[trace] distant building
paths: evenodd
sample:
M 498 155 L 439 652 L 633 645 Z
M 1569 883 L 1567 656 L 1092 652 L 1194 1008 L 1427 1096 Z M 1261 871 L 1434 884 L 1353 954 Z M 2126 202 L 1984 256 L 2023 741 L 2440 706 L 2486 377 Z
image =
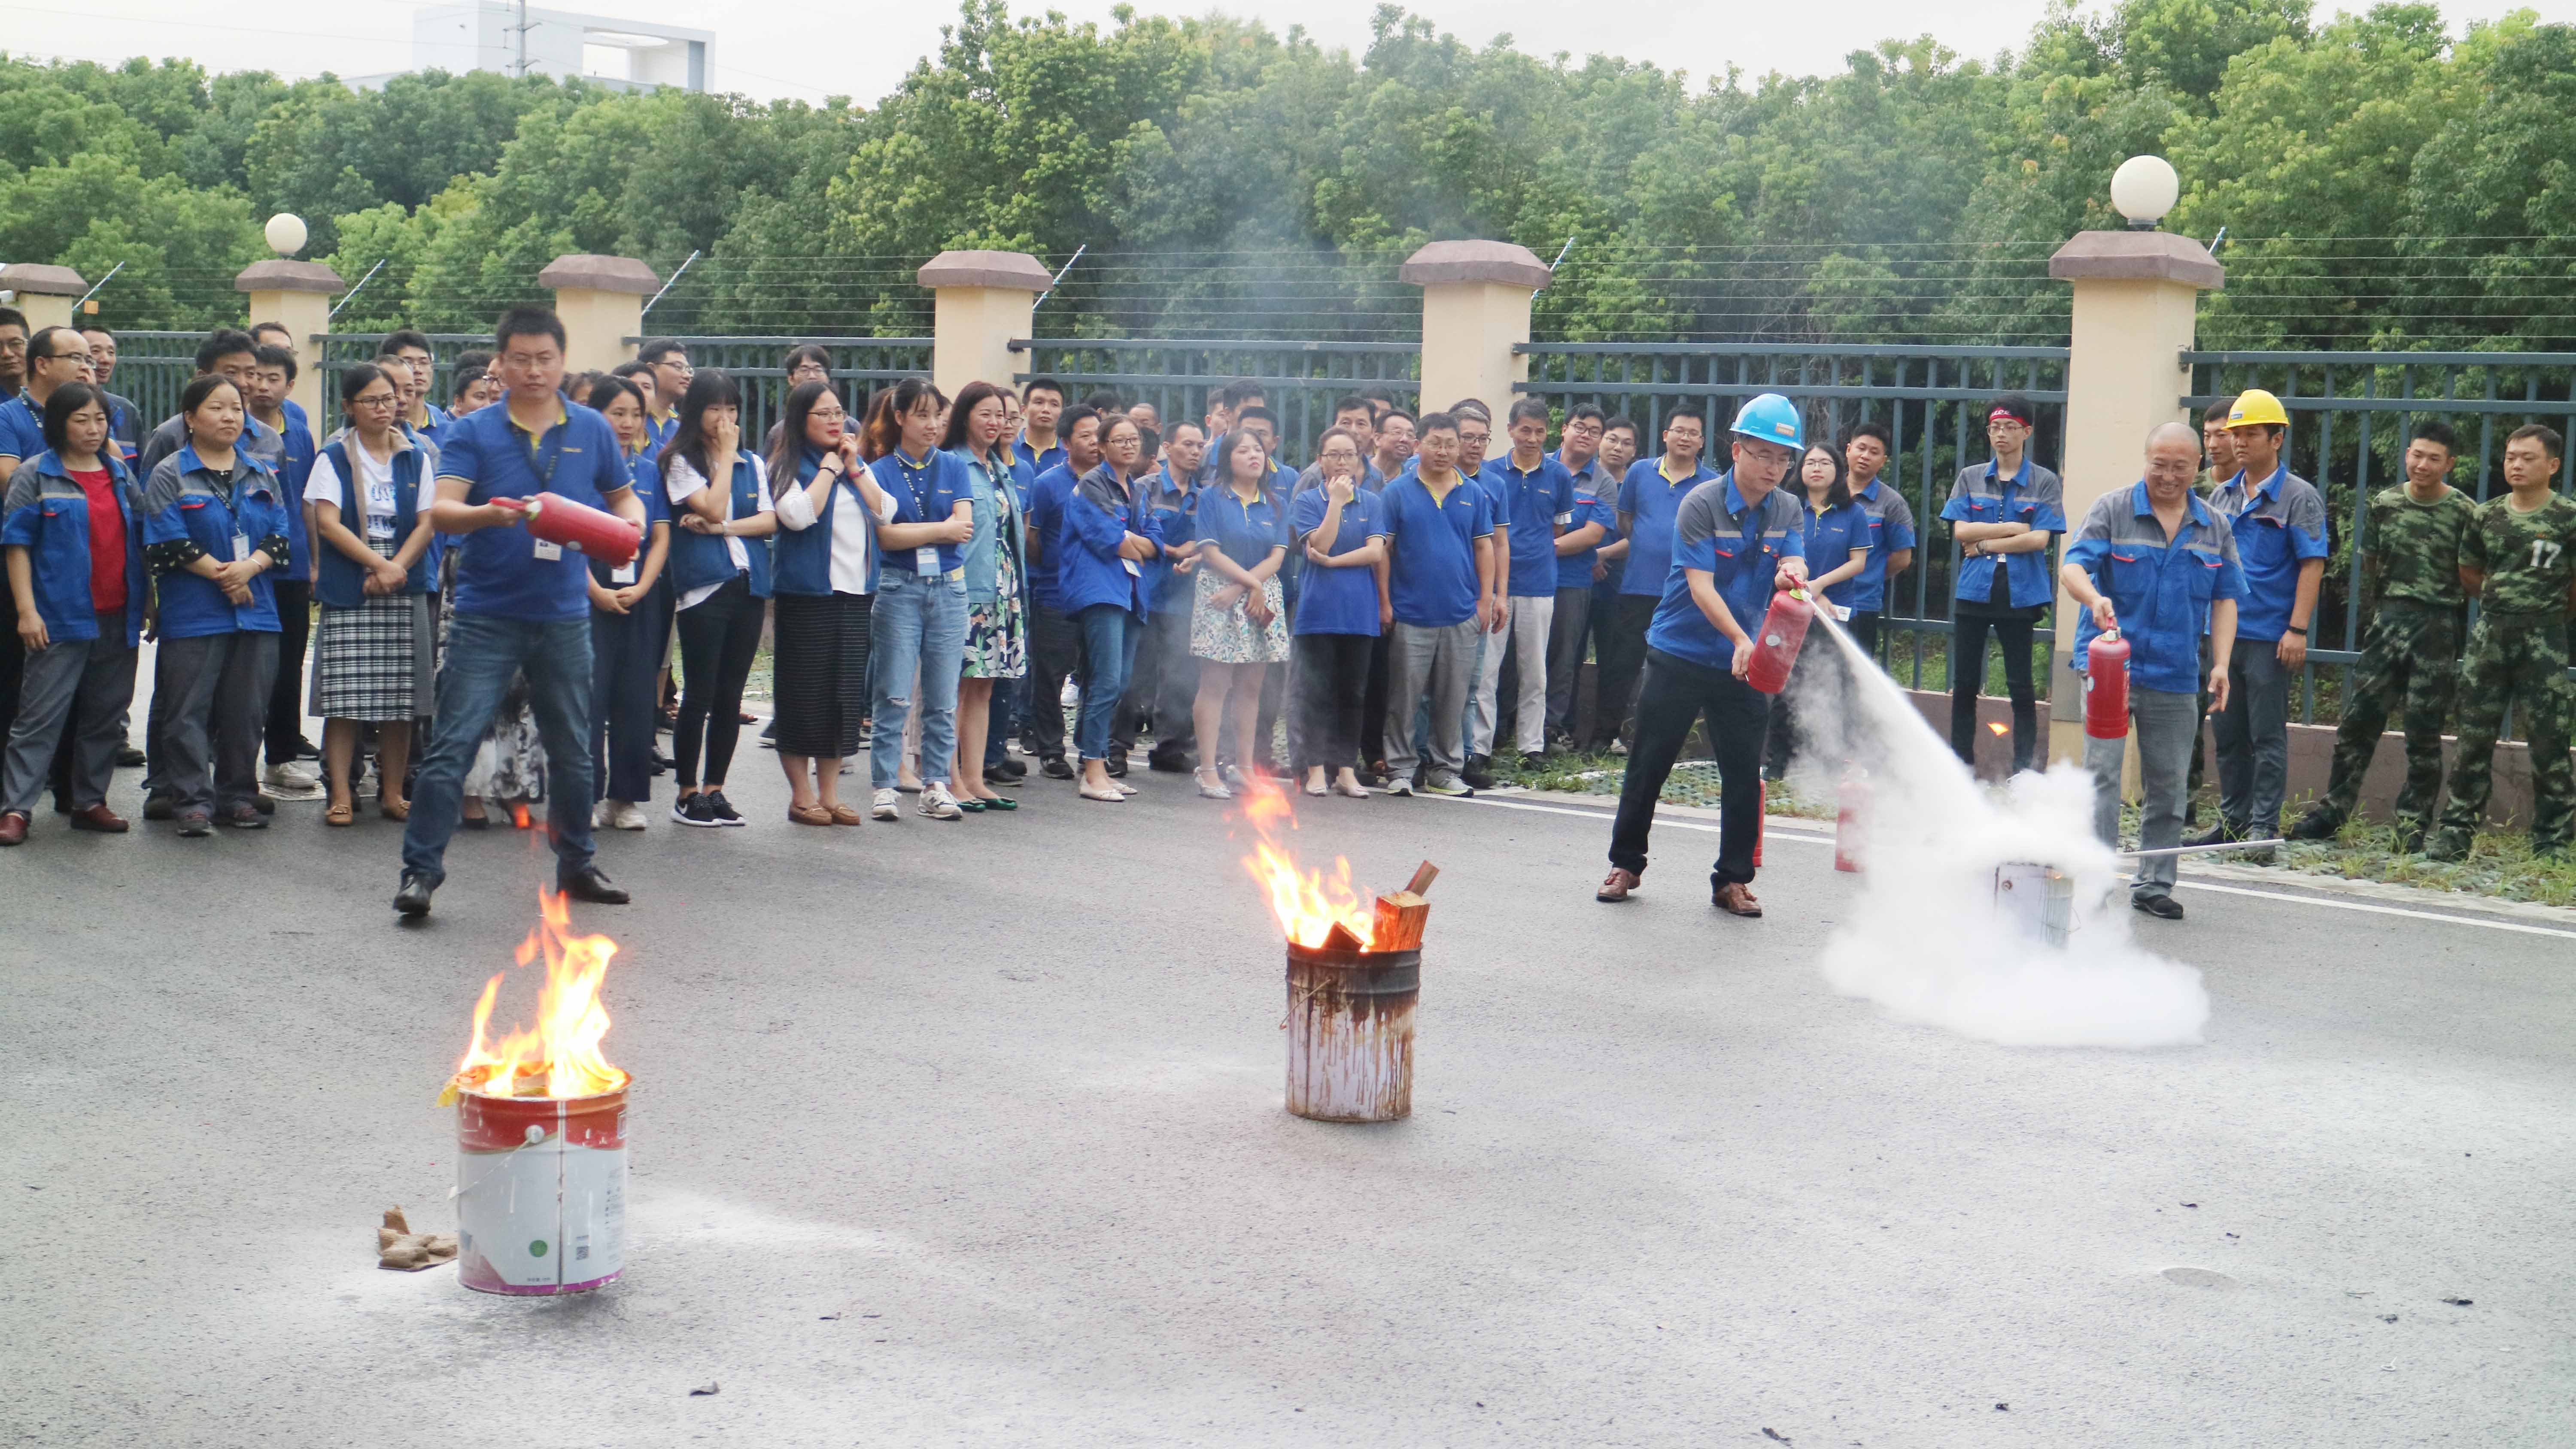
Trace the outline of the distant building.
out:
M 669 86 L 700 92 L 707 89 L 714 32 L 663 24 L 519 6 L 514 0 L 480 0 L 476 3 L 429 6 L 415 14 L 413 67 L 457 73 L 477 71 L 579 78 L 616 89 L 650 90 Z

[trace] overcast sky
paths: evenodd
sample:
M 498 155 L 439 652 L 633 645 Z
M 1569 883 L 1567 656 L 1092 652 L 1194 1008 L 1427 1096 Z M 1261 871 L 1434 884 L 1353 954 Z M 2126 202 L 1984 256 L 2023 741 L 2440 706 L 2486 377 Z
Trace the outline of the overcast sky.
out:
M 1847 51 L 1885 37 L 1930 33 L 1957 52 L 1980 57 L 2022 45 L 2046 0 L 1815 0 L 1799 5 L 1720 4 L 1697 0 L 1428 0 L 1411 8 L 1478 46 L 1505 32 L 1529 54 L 1606 52 L 1709 75 L 1733 64 L 1750 73 L 1831 71 Z M 345 76 L 411 69 L 411 18 L 422 6 L 409 0 L 72 0 L 66 4 L 1 3 L 0 44 L 14 54 L 114 61 L 136 53 L 192 58 L 213 70 L 267 69 L 292 77 L 329 71 Z M 956 7 L 938 0 L 859 5 L 837 0 L 700 0 L 690 5 L 657 5 L 631 0 L 589 0 L 553 8 L 626 19 L 656 19 L 716 31 L 714 87 L 766 98 L 847 94 L 869 101 L 889 90 L 916 59 L 932 50 Z M 1209 8 L 1259 17 L 1277 30 L 1302 22 L 1326 45 L 1365 46 L 1373 5 L 1366 0 L 1232 0 L 1217 6 L 1141 2 L 1145 13 L 1200 13 Z M 2450 0 L 2441 7 L 2454 25 L 2518 8 L 2502 0 Z M 1053 9 L 1108 24 L 1113 0 L 1061 0 Z M 2576 18 L 2576 0 L 2539 0 L 2531 7 L 2553 21 Z M 826 48 L 814 40 L 837 34 L 849 43 Z

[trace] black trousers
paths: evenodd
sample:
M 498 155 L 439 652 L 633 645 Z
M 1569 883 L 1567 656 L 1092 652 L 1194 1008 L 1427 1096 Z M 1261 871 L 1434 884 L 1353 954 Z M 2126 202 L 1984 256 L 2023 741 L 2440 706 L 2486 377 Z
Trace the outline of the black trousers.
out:
M 656 699 L 670 596 L 667 581 L 660 581 L 631 612 L 621 615 L 594 609 L 591 615 L 593 650 L 594 768 L 604 786 L 595 792 L 599 799 L 642 803 L 649 800 L 656 725 Z
M 1300 772 L 1317 765 L 1336 771 L 1344 767 L 1357 768 L 1369 663 L 1376 636 L 1332 633 L 1295 635 L 1292 646 L 1296 661 L 1296 706 L 1303 723 L 1298 737 L 1303 756 L 1294 762 Z
M 678 613 L 676 622 L 682 658 L 682 698 L 674 739 L 678 786 L 684 793 L 697 788 L 702 756 L 706 783 L 711 789 L 723 785 L 738 740 L 741 696 L 758 651 L 767 601 L 751 596 L 746 576 L 738 574 L 710 597 Z
M 1183 752 L 1194 746 L 1192 712 L 1197 680 L 1196 659 L 1188 652 L 1192 611 L 1154 611 L 1148 617 L 1127 688 L 1112 723 L 1112 744 L 1120 756 L 1131 749 L 1141 733 L 1152 732 L 1157 753 Z
M 1372 639 L 1364 696 L 1360 743 L 1364 763 L 1374 766 L 1386 760 L 1385 728 L 1388 706 L 1391 629 L 1382 628 L 1381 633 Z
M 2031 769 L 2037 754 L 2038 727 L 2033 673 L 2034 615 L 2024 610 L 1997 611 L 1967 600 L 1955 604 L 1951 678 L 1952 692 L 1951 741 L 1958 758 L 1973 765 L 1978 700 L 1985 674 L 1984 663 L 1987 636 L 1991 633 L 2002 652 L 2012 712 L 2013 772 Z
M 1609 854 L 1612 865 L 1643 875 L 1648 861 L 1648 838 L 1659 796 L 1695 720 L 1704 718 L 1722 781 L 1720 851 L 1712 870 L 1712 885 L 1753 880 L 1753 858 L 1761 830 L 1763 797 L 1759 769 L 1768 717 L 1768 698 L 1725 670 L 1711 669 L 1650 649 L 1636 708 L 1636 732 L 1628 760 Z
M 1065 678 L 1078 672 L 1080 664 L 1080 635 L 1072 620 L 1060 610 L 1042 603 L 1032 605 L 1028 625 L 1029 667 L 1023 742 L 1026 753 L 1040 759 L 1060 757 L 1066 753 L 1065 720 L 1061 697 Z
M 304 667 L 312 620 L 312 586 L 306 579 L 279 577 L 272 583 L 280 625 L 276 674 L 267 704 L 265 722 L 265 756 L 270 767 L 294 761 L 303 742 Z
M 1646 633 L 1659 599 L 1653 595 L 1616 594 L 1614 607 L 1605 615 L 1596 613 L 1594 624 L 1598 673 L 1593 745 L 1602 747 L 1625 734 L 1637 699 L 1641 669 L 1647 655 Z

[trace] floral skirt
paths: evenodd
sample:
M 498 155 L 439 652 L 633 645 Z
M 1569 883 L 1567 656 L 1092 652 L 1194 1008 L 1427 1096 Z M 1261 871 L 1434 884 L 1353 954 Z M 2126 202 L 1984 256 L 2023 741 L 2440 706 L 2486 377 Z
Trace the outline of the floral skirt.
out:
M 1230 585 L 1203 565 L 1196 572 L 1195 604 L 1190 631 L 1190 653 L 1197 658 L 1228 665 L 1284 662 L 1289 656 L 1289 639 L 1281 586 L 1275 575 L 1263 582 L 1263 596 L 1273 615 L 1266 626 L 1255 628 L 1239 600 L 1230 608 L 1220 608 L 1210 603 L 1211 596 Z
M 996 594 L 992 600 L 969 603 L 961 677 L 969 679 L 1018 679 L 1027 673 L 1027 629 L 1016 558 L 1008 548 L 996 548 Z

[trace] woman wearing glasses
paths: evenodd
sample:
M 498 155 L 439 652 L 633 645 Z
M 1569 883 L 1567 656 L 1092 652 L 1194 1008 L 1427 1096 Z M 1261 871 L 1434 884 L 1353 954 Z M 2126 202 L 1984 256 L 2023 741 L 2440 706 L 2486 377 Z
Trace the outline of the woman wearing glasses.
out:
M 809 378 L 791 391 L 767 467 L 778 525 L 773 580 L 776 613 L 774 655 L 776 749 L 792 793 L 787 815 L 794 824 L 859 826 L 864 815 L 837 798 L 841 762 L 858 752 L 868 704 L 868 665 L 877 564 L 875 527 L 885 514 L 886 497 L 858 456 L 858 438 L 828 381 Z

